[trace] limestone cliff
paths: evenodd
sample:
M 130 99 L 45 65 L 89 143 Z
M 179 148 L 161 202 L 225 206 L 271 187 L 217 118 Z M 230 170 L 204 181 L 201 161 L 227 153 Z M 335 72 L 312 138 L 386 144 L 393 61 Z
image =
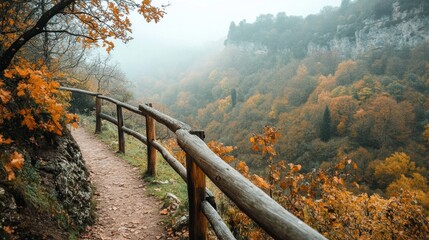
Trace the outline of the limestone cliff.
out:
M 330 39 L 327 44 L 321 45 L 310 42 L 307 47 L 309 56 L 317 52 L 334 50 L 345 56 L 354 57 L 368 50 L 380 48 L 388 46 L 397 49 L 401 49 L 405 47 L 414 47 L 425 42 L 429 42 L 429 16 L 424 14 L 426 10 L 422 4 L 419 8 L 410 9 L 405 11 L 400 9 L 399 2 L 395 1 L 393 4 L 391 13 L 380 18 L 372 17 L 361 21 L 337 26 L 337 31 Z M 354 18 L 353 14 L 350 18 Z

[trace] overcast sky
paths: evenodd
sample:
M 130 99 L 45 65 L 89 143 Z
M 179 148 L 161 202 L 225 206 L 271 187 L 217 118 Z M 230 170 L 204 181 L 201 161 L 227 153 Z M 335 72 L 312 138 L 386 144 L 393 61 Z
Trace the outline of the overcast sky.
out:
M 117 43 L 112 55 L 114 61 L 119 62 L 123 71 L 131 78 L 135 78 L 137 70 L 145 67 L 141 65 L 153 56 L 156 52 L 163 51 L 176 47 L 198 47 L 210 42 L 222 40 L 226 38 L 229 26 L 232 21 L 239 22 L 244 19 L 248 22 L 254 22 L 257 16 L 270 13 L 275 15 L 279 12 L 285 12 L 288 16 L 292 15 L 297 16 L 305 16 L 318 13 L 325 6 L 339 6 L 342 0 L 169 0 L 156 0 L 155 3 L 170 3 L 166 10 L 167 14 L 158 24 L 146 23 L 142 17 L 134 14 L 131 18 L 133 25 L 133 40 L 126 45 Z

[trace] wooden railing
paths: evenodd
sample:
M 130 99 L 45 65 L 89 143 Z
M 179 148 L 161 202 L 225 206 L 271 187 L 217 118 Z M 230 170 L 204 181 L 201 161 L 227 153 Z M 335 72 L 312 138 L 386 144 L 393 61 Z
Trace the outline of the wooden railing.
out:
M 125 153 L 124 133 L 129 134 L 147 145 L 148 165 L 148 174 L 156 176 L 156 151 L 158 151 L 169 164 L 182 178 L 187 183 L 188 189 L 189 213 L 189 239 L 207 239 L 208 220 L 219 239 L 235 239 L 233 235 L 221 218 L 213 205 L 214 197 L 206 187 L 206 176 L 210 178 L 217 187 L 246 214 L 252 219 L 271 236 L 276 239 L 325 239 L 322 235 L 310 227 L 285 209 L 274 200 L 211 151 L 204 142 L 204 131 L 193 131 L 190 126 L 167 115 L 153 108 L 151 104 L 143 105 L 136 107 L 102 95 L 101 94 L 73 88 L 61 87 L 62 90 L 94 96 L 96 107 L 96 134 L 101 131 L 102 119 L 117 125 L 118 135 L 119 151 Z M 162 124 L 175 133 L 179 145 L 186 153 L 186 168 L 178 161 L 156 140 L 155 131 L 155 122 Z M 124 108 L 146 118 L 146 134 L 144 135 L 126 127 L 125 128 L 122 109 Z M 102 99 L 116 105 L 116 118 L 102 113 Z

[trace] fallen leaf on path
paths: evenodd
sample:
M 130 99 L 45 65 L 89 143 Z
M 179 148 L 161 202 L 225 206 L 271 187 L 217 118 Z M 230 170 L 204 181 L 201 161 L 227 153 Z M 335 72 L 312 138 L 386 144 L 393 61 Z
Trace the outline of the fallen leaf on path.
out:
M 164 209 L 160 211 L 160 214 L 163 215 L 168 215 L 168 209 Z

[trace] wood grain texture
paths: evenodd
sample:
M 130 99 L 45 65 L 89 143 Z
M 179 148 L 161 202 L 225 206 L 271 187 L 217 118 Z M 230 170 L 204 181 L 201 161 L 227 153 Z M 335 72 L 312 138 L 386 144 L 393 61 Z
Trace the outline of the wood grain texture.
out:
M 172 131 L 174 132 L 178 130 L 179 129 L 183 129 L 190 130 L 191 128 L 190 126 L 165 114 L 151 107 L 150 107 L 143 105 L 139 105 L 139 110 L 144 114 L 153 118 L 158 122 L 164 125 Z
M 147 115 L 146 118 L 146 128 L 147 148 L 147 152 L 148 162 L 147 164 L 148 168 L 147 170 L 149 175 L 154 177 L 155 175 L 156 177 L 156 150 L 152 144 L 156 140 L 155 129 L 155 121 L 151 116 Z M 151 105 L 153 104 L 148 104 L 149 107 L 153 106 Z
M 218 238 L 218 239 L 223 240 L 231 240 L 236 239 L 215 209 L 213 208 L 209 202 L 203 200 L 202 205 L 202 209 L 205 216 L 206 216 Z
M 276 239 L 325 239 L 322 235 L 307 225 L 302 221 L 290 213 L 256 186 L 212 152 L 203 141 L 184 130 L 178 130 L 176 133 L 179 144 L 187 153 L 192 156 L 194 161 L 205 173 L 221 191 L 225 193 L 239 208 L 251 218 L 269 234 Z

